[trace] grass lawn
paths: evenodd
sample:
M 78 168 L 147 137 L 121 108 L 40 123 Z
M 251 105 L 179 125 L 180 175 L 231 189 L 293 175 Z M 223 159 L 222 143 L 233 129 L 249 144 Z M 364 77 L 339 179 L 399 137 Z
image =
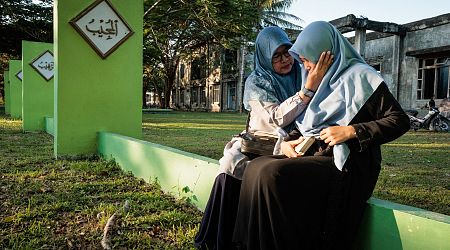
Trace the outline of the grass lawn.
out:
M 52 137 L 44 133 L 21 133 L 21 121 L 9 119 L 0 113 L 0 249 L 102 249 L 100 243 L 103 237 L 103 230 L 108 219 L 114 212 L 122 212 L 115 226 L 114 233 L 110 239 L 114 249 L 194 249 L 192 242 L 201 219 L 201 212 L 185 202 L 163 194 L 157 184 L 146 182 L 122 171 L 117 165 L 94 157 L 76 160 L 53 160 L 53 146 Z M 127 200 L 130 209 L 124 213 L 123 208 Z
M 101 249 L 100 243 L 103 236 L 103 229 L 109 217 L 116 212 L 121 212 L 111 239 L 114 249 L 193 249 L 192 242 L 201 219 L 201 213 L 195 208 L 184 201 L 176 199 L 161 192 L 157 183 L 148 183 L 120 170 L 116 164 L 94 157 L 72 160 L 54 160 L 53 155 L 53 146 L 52 137 L 44 133 L 23 133 L 21 129 L 22 121 L 10 119 L 0 112 L 0 249 Z M 397 140 L 383 146 L 384 159 L 380 178 L 374 196 L 388 200 L 450 215 L 450 133 L 434 133 L 426 131 L 408 133 Z M 246 114 L 221 113 L 169 112 L 143 115 L 143 138 L 147 140 L 216 159 L 221 157 L 224 144 L 234 135 L 245 129 Z M 124 213 L 123 208 L 127 200 L 130 206 L 128 211 Z

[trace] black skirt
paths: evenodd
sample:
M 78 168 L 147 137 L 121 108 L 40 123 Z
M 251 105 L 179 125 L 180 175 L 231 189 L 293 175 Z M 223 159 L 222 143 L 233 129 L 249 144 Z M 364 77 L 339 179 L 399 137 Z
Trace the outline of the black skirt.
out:
M 222 173 L 217 176 L 213 185 L 211 192 L 198 233 L 195 238 L 195 246 L 200 249 L 208 249 L 227 250 L 232 249 L 232 237 L 236 218 L 237 208 L 239 197 L 241 181 L 229 175 Z
M 337 216 L 341 211 L 341 198 L 342 174 L 335 166 L 331 156 L 307 156 L 296 158 L 286 158 L 282 156 L 265 156 L 254 160 L 246 167 L 241 186 L 237 216 L 233 239 L 243 249 L 321 249 L 327 246 L 334 239 L 337 228 Z

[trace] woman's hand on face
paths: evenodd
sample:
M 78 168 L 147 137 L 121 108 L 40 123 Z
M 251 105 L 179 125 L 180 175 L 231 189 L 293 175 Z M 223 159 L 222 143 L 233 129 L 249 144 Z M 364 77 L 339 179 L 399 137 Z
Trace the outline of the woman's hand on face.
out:
M 356 135 L 355 130 L 353 126 L 332 126 L 322 130 L 320 133 L 320 139 L 324 140 L 326 144 L 327 142 L 331 146 L 341 143 L 353 138 L 356 138 Z
M 332 64 L 334 55 L 332 55 L 330 51 L 325 51 L 327 52 L 322 52 L 318 61 L 316 64 L 309 64 L 313 66 L 309 69 L 307 81 L 305 87 L 314 91 L 316 91 L 323 78 L 331 64 Z
M 283 141 L 280 146 L 281 148 L 281 152 L 286 156 L 289 158 L 292 158 L 298 157 L 302 156 L 295 151 L 295 146 L 296 146 L 301 143 L 304 139 L 303 137 L 298 138 L 300 139 L 289 141 Z

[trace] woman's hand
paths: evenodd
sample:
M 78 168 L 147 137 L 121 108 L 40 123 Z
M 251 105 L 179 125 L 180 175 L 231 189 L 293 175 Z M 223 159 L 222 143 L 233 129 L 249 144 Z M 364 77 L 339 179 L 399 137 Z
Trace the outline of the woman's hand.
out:
M 333 60 L 333 56 L 330 51 L 325 51 L 327 52 L 322 52 L 318 61 L 316 64 L 309 64 L 312 65 L 312 66 L 308 73 L 307 82 L 305 83 L 305 87 L 313 91 L 316 91 L 321 82 L 329 67 L 332 64 Z
M 353 126 L 332 126 L 322 130 L 320 133 L 320 139 L 324 140 L 326 142 L 324 143 L 329 143 L 329 146 L 333 146 L 337 144 L 341 143 L 353 138 L 356 138 L 356 134 L 355 130 Z
M 295 150 L 295 147 L 301 143 L 304 139 L 303 137 L 298 138 L 300 139 L 289 141 L 283 141 L 280 146 L 281 148 L 281 152 L 286 156 L 290 158 L 300 157 L 301 155 L 302 154 L 298 154 Z

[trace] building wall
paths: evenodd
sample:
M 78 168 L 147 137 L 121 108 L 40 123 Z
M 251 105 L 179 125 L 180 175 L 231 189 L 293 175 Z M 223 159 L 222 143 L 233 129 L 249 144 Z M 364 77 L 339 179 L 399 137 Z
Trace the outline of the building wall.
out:
M 419 25 L 412 30 L 408 31 L 404 37 L 396 35 L 381 35 L 373 39 L 367 39 L 365 50 L 365 58 L 368 63 L 372 65 L 380 64 L 380 70 L 390 90 L 397 98 L 402 106 L 407 109 L 423 107 L 427 103 L 429 99 L 417 100 L 417 86 L 419 58 L 425 58 L 430 57 L 434 58 L 443 57 L 449 57 L 450 33 L 450 23 L 440 24 L 434 27 L 432 21 L 428 20 L 427 24 Z M 418 52 L 412 56 L 407 54 L 412 52 L 423 51 L 423 53 Z M 443 99 L 436 99 L 437 106 Z
M 404 53 L 414 51 L 445 47 L 450 45 L 450 23 L 447 24 L 406 33 L 404 45 Z M 403 71 L 401 75 L 402 77 L 402 86 L 404 86 L 404 90 L 402 93 L 400 101 L 406 105 L 410 105 L 412 107 L 421 107 L 429 100 L 417 100 L 417 70 L 419 57 L 427 57 L 426 53 L 421 55 L 413 56 L 405 56 Z M 446 55 L 448 56 L 449 51 L 442 51 L 442 50 L 432 57 L 438 57 Z M 437 104 L 439 104 L 441 100 L 437 99 Z
M 242 61 L 241 53 L 245 52 L 241 49 L 236 51 L 231 51 L 231 56 L 226 57 L 226 53 L 222 48 L 214 47 L 208 47 L 198 52 L 207 55 L 205 61 L 201 63 L 202 68 L 201 77 L 193 76 L 196 67 L 195 60 L 185 60 L 180 62 L 177 72 L 175 87 L 172 93 L 172 107 L 176 109 L 194 111 L 226 112 L 235 111 L 240 111 L 242 102 L 242 95 L 244 76 L 245 73 L 240 74 L 240 69 Z M 204 98 L 202 98 L 202 90 L 204 93 Z
M 391 91 L 392 93 L 396 87 L 395 85 L 392 64 L 394 40 L 394 35 L 389 37 L 382 38 L 375 40 L 371 40 L 366 42 L 365 57 L 366 61 L 371 65 L 380 64 L 380 70 L 384 78 L 386 83 Z

